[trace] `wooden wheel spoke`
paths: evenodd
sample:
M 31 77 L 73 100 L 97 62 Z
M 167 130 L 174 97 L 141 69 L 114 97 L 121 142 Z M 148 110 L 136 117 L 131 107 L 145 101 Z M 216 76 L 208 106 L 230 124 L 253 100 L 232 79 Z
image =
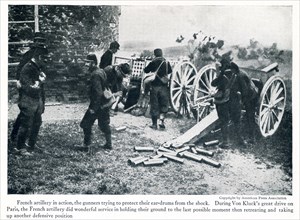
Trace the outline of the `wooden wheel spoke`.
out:
M 189 78 L 186 83 L 186 86 L 190 84 L 190 82 L 194 80 L 195 78 L 195 76 L 193 76 Z M 193 85 L 193 84 L 192 83 L 192 85 Z
M 204 78 L 206 82 L 206 86 L 207 85 L 210 91 L 210 82 L 206 73 L 204 73 L 205 78 L 204 76 Z
M 181 85 L 182 81 L 180 74 L 178 71 L 176 71 L 175 76 L 177 76 L 178 84 Z M 175 82 L 175 79 L 174 80 Z
M 179 90 L 173 95 L 172 99 L 175 104 L 175 100 L 179 97 L 177 96 L 181 95 L 182 92 Z
M 273 116 L 275 116 L 276 121 L 279 121 L 279 119 L 275 111 L 272 109 Z
M 268 108 L 266 108 L 262 111 L 261 112 L 261 118 L 265 115 L 268 110 Z
M 273 96 L 273 100 L 275 101 L 279 96 L 283 90 L 283 87 L 281 87 Z
M 269 119 L 269 115 L 270 114 L 266 113 L 266 116 L 264 120 L 262 125 L 263 127 L 263 131 L 266 131 L 267 126 Z
M 266 103 L 269 104 L 270 102 L 270 100 L 267 93 L 266 92 L 265 97 Z
M 180 87 L 174 87 L 176 88 L 172 88 L 172 91 L 180 90 L 182 88 Z
M 206 90 L 203 90 L 199 88 L 199 89 L 196 90 L 205 94 L 209 94 L 210 93 Z
M 200 77 L 200 80 L 204 86 L 209 92 L 210 90 L 202 79 Z
M 205 96 L 203 96 L 196 99 L 196 103 L 197 102 L 201 100 L 205 100 L 211 97 L 208 95 Z
M 271 129 L 271 114 L 268 114 L 267 127 L 267 128 L 268 133 Z
M 275 100 L 273 104 L 274 106 L 277 105 L 277 104 L 285 99 L 285 97 L 280 97 L 279 99 Z
M 265 112 L 261 117 L 261 124 L 263 125 L 265 123 L 268 113 L 269 112 Z
M 205 110 L 205 108 L 204 106 L 201 110 L 201 111 L 198 116 L 199 119 L 201 119 L 203 114 L 204 114 Z
M 195 87 L 194 86 L 193 84 L 189 84 L 191 85 L 186 85 L 186 88 L 190 90 Z
M 180 89 L 181 85 L 180 82 L 179 82 L 175 79 L 173 79 L 173 83 L 174 81 L 179 87 Z

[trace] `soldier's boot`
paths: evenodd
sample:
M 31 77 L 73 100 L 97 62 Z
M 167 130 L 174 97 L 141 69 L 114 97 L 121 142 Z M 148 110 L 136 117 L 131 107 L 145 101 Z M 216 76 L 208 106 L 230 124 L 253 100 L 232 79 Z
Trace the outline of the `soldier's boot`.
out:
M 165 129 L 166 128 L 164 123 L 165 115 L 166 114 L 162 113 L 160 115 L 160 124 L 159 125 L 160 129 Z
M 152 125 L 148 126 L 151 128 L 155 130 L 157 129 L 157 118 L 158 120 L 157 116 L 153 116 L 151 117 L 152 121 Z
M 28 131 L 28 129 L 21 126 L 20 127 L 18 132 L 17 141 L 17 148 L 14 149 L 16 153 L 22 156 L 33 156 L 32 154 L 28 152 L 26 148 L 26 144 L 25 144 Z
M 30 152 L 34 151 L 34 150 L 36 146 L 37 137 L 38 135 L 40 126 L 36 126 L 38 127 L 34 127 L 31 132 L 28 142 L 28 151 L 30 151 Z
M 104 133 L 105 138 L 106 142 L 102 147 L 105 149 L 110 150 L 112 149 L 112 145 L 111 132 L 106 132 L 108 133 Z

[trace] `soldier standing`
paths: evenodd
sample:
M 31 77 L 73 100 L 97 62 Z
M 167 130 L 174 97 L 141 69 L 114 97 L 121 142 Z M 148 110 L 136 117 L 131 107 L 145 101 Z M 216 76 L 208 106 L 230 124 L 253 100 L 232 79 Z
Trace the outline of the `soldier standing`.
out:
M 169 105 L 169 98 L 168 83 L 169 79 L 168 75 L 173 71 L 170 65 L 163 56 L 162 49 L 158 48 L 154 50 L 155 57 L 144 69 L 145 74 L 146 73 L 158 71 L 155 78 L 151 83 L 150 88 L 150 112 L 152 120 L 152 124 L 149 128 L 157 129 L 157 121 L 159 117 L 160 122 L 159 126 L 161 129 L 165 129 L 165 122 L 164 124 L 165 115 L 168 111 Z
M 120 47 L 119 43 L 116 41 L 114 41 L 110 43 L 110 47 L 109 48 L 101 57 L 99 66 L 102 70 L 103 69 L 108 66 L 113 64 L 112 63 L 113 54 L 115 54 Z
M 43 86 L 46 76 L 42 70 L 45 65 L 46 59 L 46 55 L 48 52 L 44 45 L 37 45 L 34 50 L 33 57 L 22 69 L 20 73 L 20 82 L 21 86 L 19 90 L 19 99 L 18 104 L 20 111 L 19 120 L 19 127 L 17 137 L 17 145 L 16 152 L 22 154 L 20 155 L 33 156 L 29 151 L 33 151 L 35 147 L 36 142 L 40 127 L 42 123 L 42 119 L 41 115 L 43 114 L 45 106 L 45 99 L 44 86 Z M 28 143 L 29 147 L 27 151 L 25 143 L 27 138 L 29 138 Z
M 37 32 L 36 34 L 35 32 L 34 42 L 31 48 L 23 55 L 21 60 L 17 67 L 16 75 L 17 85 L 18 91 L 21 87 L 20 80 L 20 76 L 22 69 L 26 63 L 27 64 L 33 57 L 36 47 L 46 47 L 46 39 L 43 33 L 39 32 Z M 13 125 L 13 128 L 10 135 L 10 139 L 13 144 L 16 140 L 18 132 L 20 125 L 20 114 L 19 114 L 16 119 Z
M 254 85 L 248 75 L 240 70 L 238 66 L 233 62 L 230 56 L 230 52 L 223 55 L 220 64 L 221 64 L 220 68 L 219 75 L 216 79 L 212 81 L 212 86 L 215 86 L 222 95 L 218 97 L 216 93 L 215 102 L 218 115 L 219 119 L 221 123 L 222 137 L 222 141 L 220 146 L 225 148 L 229 146 L 228 138 L 229 134 L 229 130 L 228 126 L 231 119 L 233 124 L 234 133 L 237 139 L 237 144 L 244 146 L 248 143 L 242 138 L 241 132 L 241 118 L 242 100 L 246 107 L 246 115 L 249 123 L 248 130 L 249 137 L 253 135 L 254 128 L 253 123 L 255 123 L 254 119 L 255 109 L 255 102 L 257 95 L 257 91 Z

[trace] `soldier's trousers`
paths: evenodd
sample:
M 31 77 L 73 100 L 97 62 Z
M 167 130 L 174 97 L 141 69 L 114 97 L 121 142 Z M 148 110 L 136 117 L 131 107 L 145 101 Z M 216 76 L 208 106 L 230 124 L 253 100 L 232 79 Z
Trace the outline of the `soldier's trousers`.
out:
M 234 125 L 234 133 L 238 136 L 236 137 L 240 138 L 239 132 L 240 127 L 241 111 L 241 107 L 240 103 L 238 99 L 237 100 L 233 99 L 234 100 L 229 100 L 228 102 L 221 104 L 217 104 L 216 107 L 217 112 L 220 123 L 222 135 L 222 138 L 225 143 L 228 141 L 229 134 L 229 130 L 228 126 L 229 122 L 231 119 Z
M 257 98 L 253 98 L 255 99 L 250 100 L 246 102 L 245 101 L 246 119 L 246 125 L 247 134 L 249 139 L 252 140 L 255 138 L 255 129 L 256 125 L 255 120 L 255 114 L 257 103 Z
M 40 104 L 35 108 L 32 108 L 32 106 L 26 107 L 20 107 L 19 105 L 20 111 L 19 118 L 20 126 L 18 131 L 17 140 L 17 148 L 20 149 L 24 148 L 25 146 L 26 139 L 29 138 L 28 143 L 28 144 L 30 148 L 34 148 L 42 121 L 42 117 L 41 116 L 44 110 L 44 107 L 42 103 L 38 103 Z
M 101 109 L 100 107 L 99 109 L 95 114 L 91 114 L 89 110 L 87 110 L 80 124 L 80 126 L 83 130 L 84 134 L 84 144 L 86 145 L 90 145 L 91 143 L 92 127 L 96 119 L 98 120 L 98 126 L 100 130 L 104 133 L 106 141 L 108 145 L 111 145 L 111 134 L 110 121 L 109 108 Z
M 168 87 L 166 86 L 152 86 L 151 90 L 150 91 L 150 113 L 152 117 L 159 117 L 160 113 L 166 113 L 168 112 L 169 104 L 169 94 Z

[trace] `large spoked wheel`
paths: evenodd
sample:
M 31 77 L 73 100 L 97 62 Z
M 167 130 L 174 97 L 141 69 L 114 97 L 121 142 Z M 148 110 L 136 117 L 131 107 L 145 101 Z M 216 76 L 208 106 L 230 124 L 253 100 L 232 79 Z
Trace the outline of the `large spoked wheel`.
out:
M 185 115 L 190 116 L 191 109 L 190 104 L 191 106 L 191 99 L 194 81 L 197 71 L 195 67 L 192 63 L 188 62 L 182 62 L 175 67 L 172 74 L 170 82 L 170 97 L 171 105 L 174 111 L 179 114 L 181 115 Z
M 195 79 L 194 85 L 193 102 L 194 115 L 198 123 L 201 120 L 206 116 L 215 108 L 213 100 L 214 95 L 216 92 L 216 88 L 211 85 L 211 83 L 216 77 L 216 69 L 214 65 L 207 65 L 200 69 Z
M 260 97 L 260 101 L 258 122 L 261 134 L 265 137 L 273 135 L 275 133 L 279 126 L 283 116 L 286 102 L 286 89 L 284 81 L 278 76 L 273 76 L 268 79 L 263 88 Z

